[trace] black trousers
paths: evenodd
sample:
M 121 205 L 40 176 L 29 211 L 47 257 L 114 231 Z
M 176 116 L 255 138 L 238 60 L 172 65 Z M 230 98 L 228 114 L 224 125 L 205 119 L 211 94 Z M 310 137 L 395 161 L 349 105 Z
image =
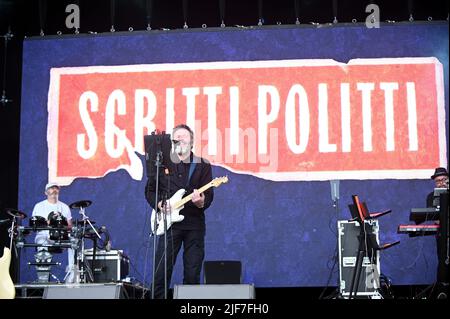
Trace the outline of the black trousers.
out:
M 169 290 L 174 265 L 181 246 L 183 245 L 183 257 L 184 275 L 183 284 L 200 284 L 200 276 L 204 255 L 204 246 L 205 230 L 188 230 L 172 229 L 174 228 L 168 230 L 167 235 L 167 290 Z M 164 298 L 164 235 L 160 235 L 158 241 L 156 255 L 156 266 L 154 284 L 155 288 L 154 299 L 160 299 Z
M 438 258 L 437 277 L 437 282 L 439 283 L 443 283 L 448 284 L 449 282 L 449 265 L 446 264 L 447 254 L 445 247 L 446 249 L 446 239 L 445 237 L 438 234 L 437 236 L 436 234 L 437 254 Z

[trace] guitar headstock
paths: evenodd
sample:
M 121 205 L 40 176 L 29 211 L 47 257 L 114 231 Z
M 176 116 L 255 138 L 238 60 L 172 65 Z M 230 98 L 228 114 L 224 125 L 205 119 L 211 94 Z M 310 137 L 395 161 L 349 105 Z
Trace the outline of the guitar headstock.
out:
M 218 177 L 213 179 L 211 182 L 214 187 L 217 187 L 224 183 L 227 183 L 228 181 L 228 176 L 221 176 L 223 177 Z

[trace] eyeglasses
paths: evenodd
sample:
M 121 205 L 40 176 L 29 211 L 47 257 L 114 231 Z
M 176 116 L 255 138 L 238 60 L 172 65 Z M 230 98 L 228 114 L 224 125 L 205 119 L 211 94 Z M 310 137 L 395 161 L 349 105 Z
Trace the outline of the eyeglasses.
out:
M 442 183 L 447 181 L 448 179 L 448 177 L 440 177 L 442 178 L 437 178 L 435 179 L 435 183 Z

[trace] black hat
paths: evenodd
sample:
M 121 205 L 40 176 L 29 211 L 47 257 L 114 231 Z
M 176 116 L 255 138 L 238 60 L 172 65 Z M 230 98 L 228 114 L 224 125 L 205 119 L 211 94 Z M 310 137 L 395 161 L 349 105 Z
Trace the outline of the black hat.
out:
M 434 173 L 431 177 L 431 179 L 434 179 L 439 176 L 448 176 L 448 174 L 447 170 L 443 167 L 439 167 L 437 168 L 436 168 Z

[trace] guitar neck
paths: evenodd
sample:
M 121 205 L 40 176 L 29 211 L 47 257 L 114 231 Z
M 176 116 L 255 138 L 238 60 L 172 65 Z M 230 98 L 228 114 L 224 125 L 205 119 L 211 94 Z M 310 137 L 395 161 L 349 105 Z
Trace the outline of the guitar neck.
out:
M 191 200 L 193 195 L 191 192 L 191 194 L 185 197 L 175 204 L 175 209 L 177 209 L 185 204 Z M 207 190 L 213 186 L 213 183 L 211 182 L 198 189 L 199 194 L 200 193 L 202 193 Z

